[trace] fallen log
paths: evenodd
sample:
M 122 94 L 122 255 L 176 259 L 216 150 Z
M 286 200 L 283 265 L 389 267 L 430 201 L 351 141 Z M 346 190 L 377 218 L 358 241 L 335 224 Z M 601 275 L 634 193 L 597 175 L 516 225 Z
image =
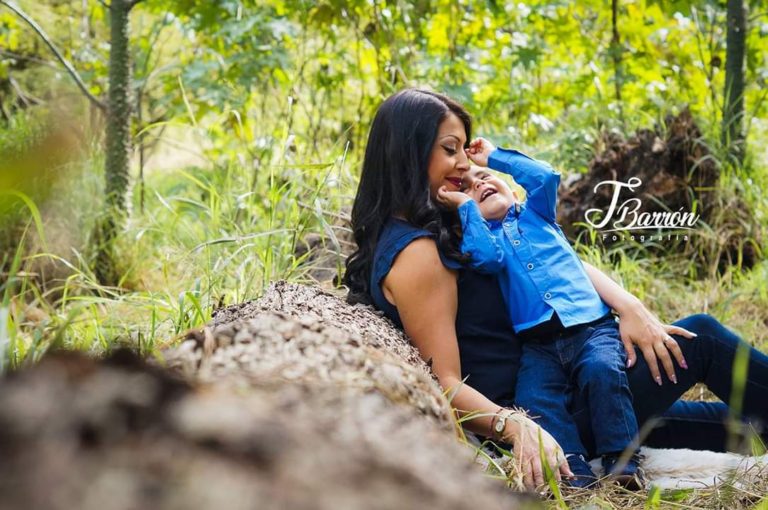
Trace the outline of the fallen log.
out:
M 184 341 L 164 354 L 164 362 L 148 363 L 124 351 L 100 361 L 68 352 L 45 357 L 38 365 L 8 375 L 0 388 L 0 508 L 63 509 L 271 509 L 535 508 L 539 502 L 511 490 L 505 480 L 516 480 L 512 461 L 496 460 L 507 474 L 496 473 L 500 481 L 483 474 L 474 450 L 458 441 L 451 408 L 428 366 L 399 330 L 372 308 L 351 304 L 320 288 L 277 282 L 259 300 L 221 309 L 206 328 L 190 331 Z M 745 458 L 731 454 L 643 449 L 648 477 L 663 487 L 702 486 L 737 479 L 747 487 L 764 487 L 766 458 Z
M 487 477 L 473 460 L 473 451 L 458 442 L 450 405 L 416 351 L 388 321 L 367 307 L 352 307 L 322 290 L 278 282 L 259 300 L 219 311 L 210 326 L 190 333 L 179 346 L 164 353 L 165 363 L 150 365 L 124 353 L 107 360 L 92 360 L 81 355 L 59 354 L 47 357 L 37 366 L 9 375 L 0 388 L 0 507 L 36 509 L 186 508 L 279 509 L 521 508 L 521 499 L 501 481 Z

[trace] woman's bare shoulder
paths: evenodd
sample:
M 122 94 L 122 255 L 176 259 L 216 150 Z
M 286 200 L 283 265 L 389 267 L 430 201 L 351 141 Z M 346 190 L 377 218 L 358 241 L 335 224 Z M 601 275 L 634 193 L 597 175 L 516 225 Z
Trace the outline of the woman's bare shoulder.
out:
M 428 237 L 422 237 L 411 242 L 400 252 L 395 260 L 389 273 L 383 282 L 384 293 L 388 300 L 392 299 L 399 289 L 403 287 L 411 288 L 418 287 L 434 287 L 442 282 L 455 280 L 455 271 L 449 269 L 444 266 L 441 260 L 436 242 Z

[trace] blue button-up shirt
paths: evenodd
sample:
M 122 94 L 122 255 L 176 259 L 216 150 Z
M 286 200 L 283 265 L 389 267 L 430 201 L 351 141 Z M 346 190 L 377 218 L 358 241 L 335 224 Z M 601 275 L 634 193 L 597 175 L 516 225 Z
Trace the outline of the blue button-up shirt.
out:
M 601 299 L 588 276 L 583 265 L 555 220 L 557 193 L 560 177 L 548 164 L 533 159 L 515 150 L 497 149 L 489 156 L 488 167 L 510 175 L 527 191 L 526 203 L 513 205 L 502 220 L 484 220 L 477 204 L 471 199 L 458 208 L 463 230 L 462 251 L 471 255 L 470 266 L 482 272 L 498 274 L 500 285 L 514 329 L 518 333 L 550 319 L 555 311 L 565 327 L 591 322 L 611 311 Z

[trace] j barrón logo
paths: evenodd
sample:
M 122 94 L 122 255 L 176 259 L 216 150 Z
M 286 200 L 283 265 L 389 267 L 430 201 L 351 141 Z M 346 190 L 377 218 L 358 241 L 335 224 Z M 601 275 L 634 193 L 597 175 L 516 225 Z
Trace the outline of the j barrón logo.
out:
M 639 231 L 655 231 L 660 239 L 670 237 L 670 231 L 692 230 L 699 219 L 699 215 L 689 211 L 684 211 L 682 206 L 676 211 L 640 212 L 642 201 L 635 197 L 629 198 L 620 203 L 620 197 L 623 189 L 633 193 L 641 186 L 642 182 L 638 177 L 632 177 L 626 182 L 608 180 L 599 182 L 594 189 L 595 194 L 602 186 L 613 186 L 611 201 L 606 210 L 596 208 L 588 209 L 585 213 L 585 220 L 590 226 L 601 231 L 604 239 L 608 237 L 608 233 L 619 233 Z M 662 236 L 662 231 L 667 231 L 666 236 Z M 638 236 L 643 240 L 646 236 Z M 633 233 L 632 238 L 637 235 Z

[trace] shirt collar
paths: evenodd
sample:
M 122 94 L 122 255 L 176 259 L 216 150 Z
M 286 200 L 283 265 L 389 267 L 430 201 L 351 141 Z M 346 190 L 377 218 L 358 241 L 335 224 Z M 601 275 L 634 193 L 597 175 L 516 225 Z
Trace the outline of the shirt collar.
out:
M 486 221 L 490 227 L 494 228 L 498 228 L 502 226 L 506 222 L 510 221 L 513 219 L 517 218 L 524 208 L 524 203 L 515 203 L 508 209 L 503 219 L 499 220 L 495 219 L 487 219 Z

